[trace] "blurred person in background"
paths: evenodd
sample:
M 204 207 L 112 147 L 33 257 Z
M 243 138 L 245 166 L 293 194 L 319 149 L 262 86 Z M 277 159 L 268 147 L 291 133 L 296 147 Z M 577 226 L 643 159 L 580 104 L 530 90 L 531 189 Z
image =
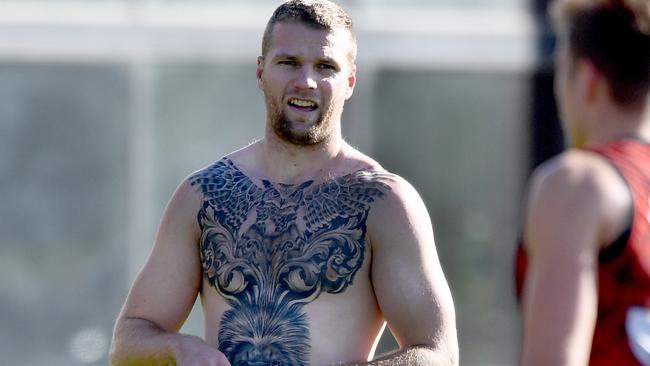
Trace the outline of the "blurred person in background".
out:
M 568 149 L 535 170 L 529 190 L 523 245 L 518 252 L 518 278 L 523 287 L 524 333 L 522 355 L 522 365 L 637 365 L 650 363 L 646 349 L 639 347 L 639 336 L 648 336 L 647 330 L 638 332 L 644 325 L 650 300 L 650 104 L 648 97 L 650 86 L 650 0 L 556 0 L 551 6 L 558 42 L 555 58 L 556 72 L 555 87 Z
M 387 321 L 401 349 L 367 364 L 373 365 L 457 365 L 458 355 L 455 316 L 450 292 L 438 260 L 430 220 L 423 202 L 412 186 L 401 178 L 384 170 L 379 164 L 347 144 L 341 136 L 341 115 L 345 101 L 352 95 L 356 80 L 356 42 L 349 16 L 339 6 L 324 0 L 291 0 L 278 7 L 267 24 L 257 68 L 257 82 L 265 97 L 267 115 L 264 137 L 193 174 L 180 184 L 167 206 L 151 254 L 132 287 L 116 323 L 110 360 L 116 365 L 172 364 L 184 365 L 295 365 L 366 364 Z M 200 293 L 204 316 L 205 339 L 178 333 Z

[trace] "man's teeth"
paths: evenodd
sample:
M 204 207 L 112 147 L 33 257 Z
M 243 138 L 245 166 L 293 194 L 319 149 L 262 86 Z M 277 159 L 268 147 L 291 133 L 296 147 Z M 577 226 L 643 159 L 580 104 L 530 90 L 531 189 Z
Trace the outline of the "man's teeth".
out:
M 288 102 L 292 105 L 294 105 L 300 107 L 315 107 L 315 103 L 311 101 L 306 100 L 294 99 L 293 99 Z

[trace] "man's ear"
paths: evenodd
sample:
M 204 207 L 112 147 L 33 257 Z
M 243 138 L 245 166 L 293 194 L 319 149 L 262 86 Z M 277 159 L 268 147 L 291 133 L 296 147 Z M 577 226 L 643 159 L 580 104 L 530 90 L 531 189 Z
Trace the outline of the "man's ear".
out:
M 575 82 L 579 88 L 582 101 L 590 104 L 595 102 L 609 93 L 607 81 L 600 69 L 590 60 L 585 58 L 580 58 L 576 60 L 575 75 Z
M 356 84 L 356 65 L 352 63 L 348 76 L 348 86 L 346 96 L 346 100 L 350 98 L 352 96 L 354 88 Z
M 258 86 L 261 90 L 262 89 L 263 81 L 264 58 L 262 56 L 258 56 L 257 58 L 257 62 L 256 75 Z

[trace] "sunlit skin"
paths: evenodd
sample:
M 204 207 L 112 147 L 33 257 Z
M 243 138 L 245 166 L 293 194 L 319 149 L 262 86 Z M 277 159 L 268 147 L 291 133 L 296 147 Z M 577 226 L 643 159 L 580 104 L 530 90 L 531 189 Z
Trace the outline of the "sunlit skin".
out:
M 437 256 L 430 219 L 422 199 L 408 181 L 384 171 L 377 162 L 348 145 L 341 136 L 341 115 L 345 101 L 351 96 L 356 82 L 353 37 L 347 29 L 320 30 L 284 19 L 273 26 L 265 52 L 257 61 L 257 81 L 266 101 L 267 115 L 264 137 L 205 168 L 180 185 L 165 210 L 151 256 L 135 282 L 116 325 L 112 358 L 116 364 L 132 365 L 131 360 L 149 358 L 151 354 L 171 355 L 179 365 L 226 366 L 232 364 L 391 365 L 458 365 L 458 351 L 452 298 Z M 260 251 L 245 253 L 246 266 L 230 265 L 239 261 L 231 258 L 215 266 L 210 253 L 235 253 L 234 246 L 239 243 L 263 243 L 265 249 L 283 251 L 282 262 L 252 260 Z M 177 333 L 200 293 L 205 323 L 205 339 Z M 368 364 L 384 324 L 388 323 L 401 349 Z M 305 269 L 331 263 L 342 255 L 348 256 L 336 266 L 348 266 L 355 271 L 312 271 L 312 278 L 327 286 L 304 282 Z M 219 270 L 241 271 L 245 267 L 253 269 L 249 284 L 243 291 L 238 277 L 215 277 Z M 268 263 L 291 263 L 299 264 L 300 272 L 265 271 Z M 348 287 L 328 285 L 338 274 L 351 274 Z M 354 245 L 332 248 L 333 257 L 324 258 L 321 249 L 345 243 Z M 373 192 L 368 176 L 380 183 L 381 197 Z M 285 249 L 314 247 L 315 256 Z M 264 275 L 268 273 L 288 278 L 278 282 Z M 365 209 L 355 217 L 345 209 Z M 281 241 L 283 246 L 266 245 Z M 353 253 L 346 248 L 362 248 Z M 332 202 L 322 207 L 317 203 Z
M 583 117 L 580 113 L 580 108 L 581 104 L 576 103 L 576 91 L 574 86 L 575 70 L 576 65 L 568 46 L 565 37 L 560 36 L 558 40 L 558 45 L 554 55 L 555 70 L 556 70 L 554 85 L 555 89 L 555 94 L 561 118 L 560 118 L 565 136 L 565 143 L 567 147 L 583 148 L 587 142 L 587 138 L 582 121 Z
M 302 24 L 293 22 L 275 24 L 267 54 L 257 60 L 257 75 L 259 87 L 264 93 L 267 110 L 267 128 L 271 129 L 279 139 L 297 145 L 313 145 L 323 142 L 335 134 L 340 134 L 340 118 L 345 101 L 351 96 L 356 81 L 355 68 L 349 56 L 352 45 L 349 33 L 344 30 L 329 31 L 310 28 Z

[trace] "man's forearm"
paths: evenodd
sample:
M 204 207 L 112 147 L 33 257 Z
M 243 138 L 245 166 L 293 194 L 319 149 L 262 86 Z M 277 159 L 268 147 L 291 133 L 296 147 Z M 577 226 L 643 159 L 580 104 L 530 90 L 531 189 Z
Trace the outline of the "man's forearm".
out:
M 347 366 L 436 366 L 454 366 L 458 365 L 458 360 L 455 354 L 445 349 L 435 349 L 429 346 L 411 346 L 404 349 L 383 355 L 369 362 L 365 363 L 351 364 Z

